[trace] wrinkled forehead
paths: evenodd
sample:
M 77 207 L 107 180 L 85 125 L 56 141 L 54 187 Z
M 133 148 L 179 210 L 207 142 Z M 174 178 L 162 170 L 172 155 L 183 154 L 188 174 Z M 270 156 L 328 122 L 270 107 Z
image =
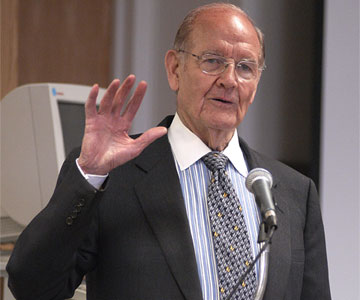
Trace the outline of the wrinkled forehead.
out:
M 260 56 L 260 42 L 256 31 L 253 25 L 242 11 L 213 9 L 208 11 L 203 12 L 197 17 L 195 21 L 187 42 L 187 47 L 191 47 L 192 49 L 211 44 L 223 43 L 231 45 L 250 45 Z

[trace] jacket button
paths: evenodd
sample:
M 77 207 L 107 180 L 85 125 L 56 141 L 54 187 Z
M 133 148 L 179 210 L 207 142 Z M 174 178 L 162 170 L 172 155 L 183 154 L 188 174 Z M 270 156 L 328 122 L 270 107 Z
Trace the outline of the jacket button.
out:
M 74 219 L 77 217 L 78 213 L 75 211 L 73 211 L 70 216 L 73 220 Z
M 66 223 L 69 227 L 70 226 L 73 224 L 73 218 L 69 217 L 67 217 L 66 219 Z
M 79 201 L 78 205 L 80 206 L 84 206 L 86 201 L 85 200 L 84 198 L 81 198 Z

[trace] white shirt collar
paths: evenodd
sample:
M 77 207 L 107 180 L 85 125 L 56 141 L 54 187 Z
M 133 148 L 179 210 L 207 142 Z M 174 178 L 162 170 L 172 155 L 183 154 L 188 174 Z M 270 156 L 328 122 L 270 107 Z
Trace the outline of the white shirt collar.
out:
M 209 147 L 202 142 L 200 138 L 190 131 L 182 122 L 176 112 L 172 123 L 168 131 L 168 138 L 175 158 L 179 165 L 181 170 L 184 170 L 193 164 L 206 154 L 212 151 Z M 223 152 L 229 159 L 238 172 L 246 178 L 248 171 L 242 150 L 241 151 L 236 128 L 234 134 L 228 145 Z

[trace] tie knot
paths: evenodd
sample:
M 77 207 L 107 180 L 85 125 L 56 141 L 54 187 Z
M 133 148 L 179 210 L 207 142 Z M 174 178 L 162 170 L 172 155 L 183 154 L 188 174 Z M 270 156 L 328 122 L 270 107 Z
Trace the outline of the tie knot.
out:
M 214 173 L 214 172 L 219 170 L 221 169 L 225 169 L 225 167 L 228 161 L 228 157 L 225 155 L 217 151 L 207 153 L 204 157 L 203 155 L 202 159 L 203 161 L 209 170 Z

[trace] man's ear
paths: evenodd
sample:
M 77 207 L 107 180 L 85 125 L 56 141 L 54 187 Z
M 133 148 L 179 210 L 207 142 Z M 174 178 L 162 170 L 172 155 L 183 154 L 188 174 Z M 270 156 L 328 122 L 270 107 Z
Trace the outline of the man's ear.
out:
M 167 74 L 168 82 L 170 87 L 173 91 L 177 92 L 179 88 L 179 60 L 177 53 L 175 50 L 168 50 L 165 56 L 165 66 Z
M 255 88 L 251 97 L 251 99 L 249 103 L 250 104 L 252 104 L 254 101 L 257 90 L 258 84 L 259 83 L 261 76 L 261 72 L 256 80 L 255 84 L 256 84 Z

